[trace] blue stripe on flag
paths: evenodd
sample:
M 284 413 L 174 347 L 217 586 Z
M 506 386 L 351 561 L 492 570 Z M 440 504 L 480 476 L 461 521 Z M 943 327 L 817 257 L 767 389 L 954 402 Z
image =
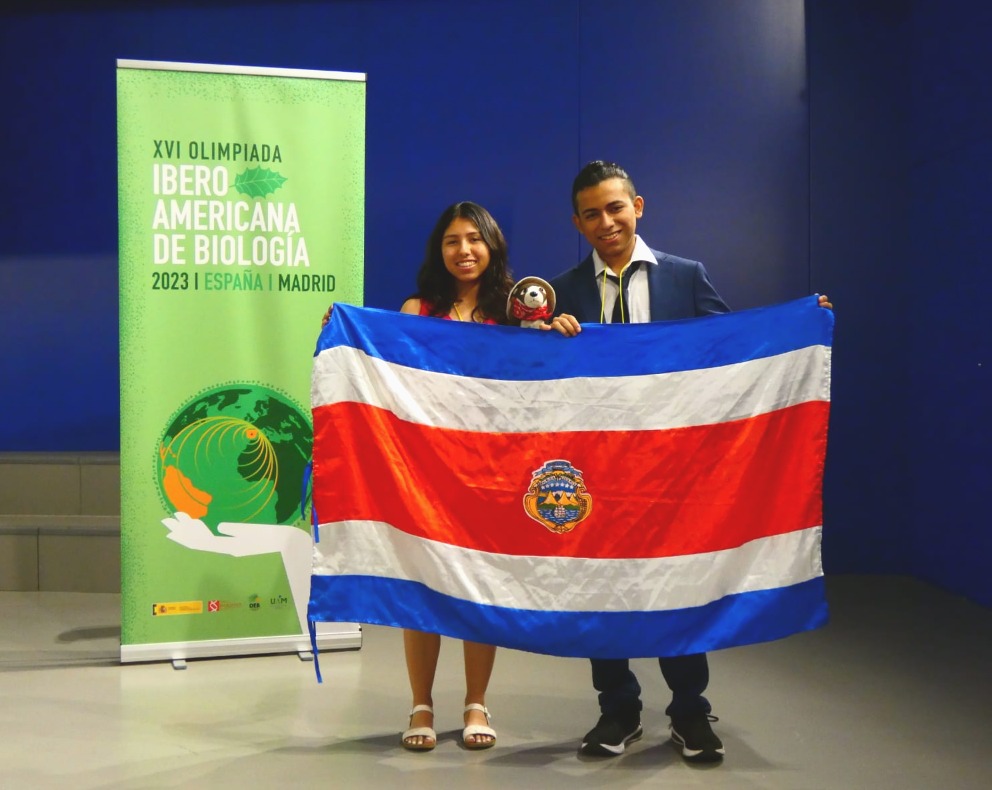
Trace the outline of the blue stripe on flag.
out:
M 557 612 L 511 609 L 473 603 L 443 595 L 419 583 L 380 577 L 313 575 L 308 616 L 317 622 L 360 622 L 415 629 L 525 651 L 566 657 L 639 658 L 693 654 L 717 649 L 775 640 L 826 624 L 828 616 L 823 576 L 784 588 L 732 595 L 700 607 L 654 612 Z
M 545 331 L 434 320 L 389 311 L 337 304 L 319 337 L 316 353 L 341 345 L 359 348 L 374 357 L 409 367 L 476 378 L 533 381 L 549 379 L 602 376 L 630 376 L 720 366 L 773 356 L 813 345 L 831 345 L 834 311 L 818 307 L 815 295 L 773 306 L 687 320 L 618 326 L 586 324 L 578 338 L 566 338 L 554 330 Z M 617 332 L 626 332 L 622 340 L 629 351 L 631 342 L 644 352 L 616 354 Z

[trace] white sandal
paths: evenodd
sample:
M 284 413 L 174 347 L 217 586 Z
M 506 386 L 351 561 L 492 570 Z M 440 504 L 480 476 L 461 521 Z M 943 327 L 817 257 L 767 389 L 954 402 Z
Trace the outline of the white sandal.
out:
M 415 751 L 429 751 L 434 749 L 437 744 L 437 737 L 436 732 L 433 727 L 420 726 L 422 727 L 412 727 L 403 732 L 401 739 L 402 746 L 408 750 Z M 432 706 L 421 704 L 413 707 L 410 713 L 410 723 L 415 713 L 420 712 L 428 712 L 433 716 L 434 712 Z M 408 741 L 416 737 L 423 737 L 427 742 L 412 743 Z
M 485 715 L 486 719 L 487 725 L 469 725 L 464 728 L 462 737 L 465 748 L 477 750 L 490 748 L 495 745 L 496 739 L 496 732 L 488 725 L 491 719 L 490 713 L 486 707 L 478 703 L 470 703 L 464 707 L 464 713 L 474 710 L 480 711 Z M 490 736 L 492 740 L 484 741 L 469 741 L 468 738 L 481 735 Z

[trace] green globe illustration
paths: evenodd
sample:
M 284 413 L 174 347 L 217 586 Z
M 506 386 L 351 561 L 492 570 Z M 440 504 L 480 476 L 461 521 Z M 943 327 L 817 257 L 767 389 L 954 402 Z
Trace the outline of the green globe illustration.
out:
M 170 509 L 200 519 L 213 530 L 222 522 L 284 524 L 293 522 L 298 518 L 303 474 L 312 452 L 313 432 L 309 419 L 286 396 L 258 384 L 230 384 L 203 392 L 179 409 L 162 436 L 157 457 L 157 476 L 161 494 Z

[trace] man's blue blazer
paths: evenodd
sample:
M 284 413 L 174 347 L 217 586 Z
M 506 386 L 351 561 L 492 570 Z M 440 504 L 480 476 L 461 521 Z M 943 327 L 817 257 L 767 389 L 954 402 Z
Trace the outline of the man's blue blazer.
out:
M 729 312 L 729 308 L 714 288 L 702 263 L 653 250 L 659 265 L 646 264 L 649 277 L 650 310 L 652 321 L 675 320 Z M 581 263 L 551 280 L 556 299 L 555 312 L 572 314 L 580 323 L 599 323 L 601 312 L 601 291 L 590 253 Z

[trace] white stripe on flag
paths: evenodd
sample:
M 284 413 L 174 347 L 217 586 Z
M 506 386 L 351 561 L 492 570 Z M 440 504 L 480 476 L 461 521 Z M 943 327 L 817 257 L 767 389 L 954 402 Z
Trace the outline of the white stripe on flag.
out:
M 788 586 L 822 576 L 819 526 L 754 540 L 737 548 L 710 553 L 661 558 L 637 559 L 595 559 L 491 554 L 412 536 L 379 521 L 348 521 L 320 526 L 322 541 L 314 546 L 313 575 L 358 575 L 417 581 L 440 593 L 476 603 L 517 609 L 555 611 L 659 611 L 701 606 L 729 595 Z
M 719 367 L 630 377 L 588 377 L 531 381 L 483 379 L 426 371 L 386 362 L 345 345 L 322 351 L 315 359 L 311 396 L 313 408 L 341 402 L 357 402 L 390 411 L 403 420 L 432 427 L 499 433 L 523 433 L 595 430 L 659 430 L 743 419 L 812 400 L 829 401 L 830 347 L 816 345 L 766 358 Z

